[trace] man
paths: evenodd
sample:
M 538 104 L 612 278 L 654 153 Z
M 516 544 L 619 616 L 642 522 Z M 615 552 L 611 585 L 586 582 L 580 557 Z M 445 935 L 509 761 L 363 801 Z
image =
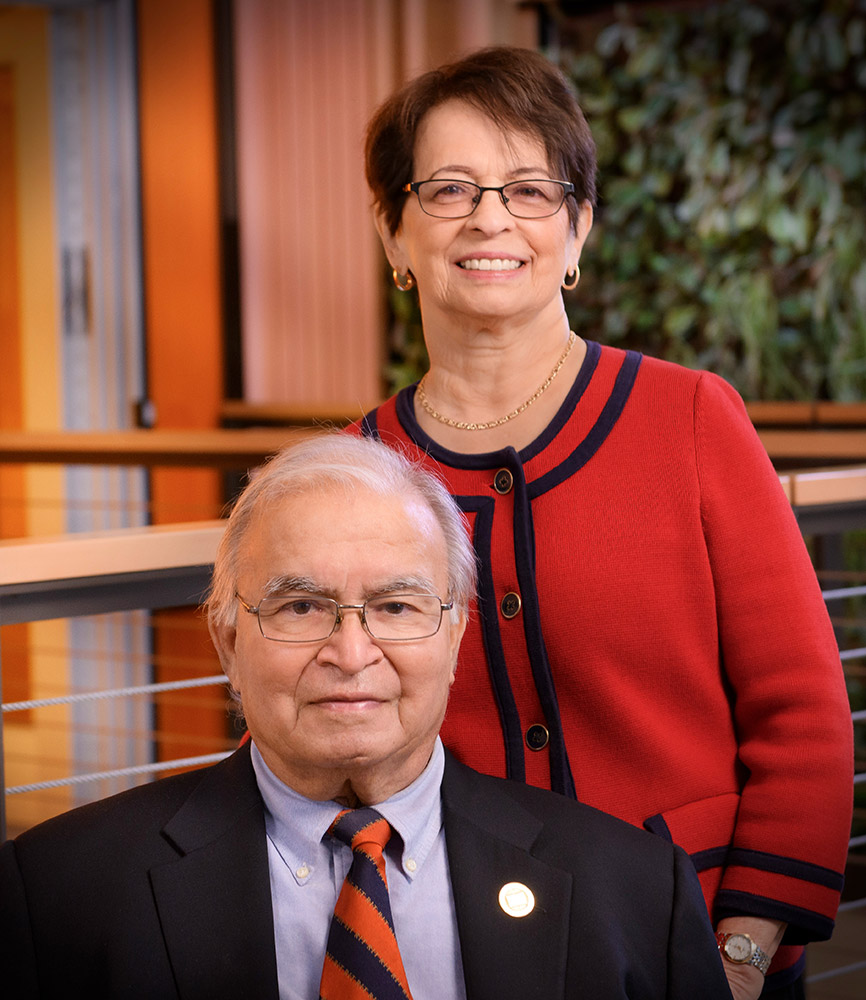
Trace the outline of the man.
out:
M 281 453 L 249 484 L 234 509 L 218 554 L 208 609 L 212 634 L 252 739 L 215 767 L 170 778 L 65 814 L 23 834 L 0 851 L 0 967 L 11 996 L 167 998 L 340 998 L 384 995 L 425 1000 L 577 997 L 690 1000 L 730 997 L 694 871 L 680 848 L 550 792 L 479 775 L 445 754 L 438 737 L 474 584 L 474 559 L 459 512 L 440 483 L 377 442 L 328 434 Z M 353 849 L 328 832 L 334 822 L 383 831 L 387 846 Z M 358 979 L 368 976 L 387 992 L 354 992 Z M 375 957 L 357 942 L 374 936 Z

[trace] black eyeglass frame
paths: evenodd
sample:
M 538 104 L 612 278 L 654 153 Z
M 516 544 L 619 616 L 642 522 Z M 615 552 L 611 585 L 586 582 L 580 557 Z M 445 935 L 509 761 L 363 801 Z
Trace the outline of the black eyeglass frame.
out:
M 394 600 L 410 597 L 433 597 L 439 602 L 440 616 L 435 630 L 422 636 L 416 636 L 396 638 L 383 638 L 375 634 L 370 628 L 366 619 L 366 609 L 368 601 L 358 604 L 345 604 L 320 595 L 298 595 L 298 600 L 303 597 L 331 604 L 335 610 L 334 624 L 327 635 L 314 639 L 290 639 L 276 638 L 265 633 L 260 614 L 261 605 L 265 600 L 280 599 L 279 595 L 272 595 L 261 598 L 258 606 L 252 606 L 236 591 L 235 596 L 247 613 L 256 615 L 261 635 L 268 641 L 287 643 L 304 643 L 323 642 L 331 637 L 343 621 L 343 611 L 358 611 L 362 626 L 371 637 L 380 642 L 406 642 L 429 638 L 439 633 L 445 611 L 451 611 L 454 606 L 453 600 L 447 603 L 442 602 L 437 594 L 411 594 L 407 593 L 387 595 L 387 599 Z M 369 600 L 382 600 L 381 596 Z
M 422 181 L 416 181 L 405 184 L 401 190 L 405 193 L 415 193 L 422 212 L 430 217 L 450 220 L 470 217 L 477 210 L 484 192 L 491 191 L 498 193 L 505 208 L 515 218 L 534 220 L 550 218 L 558 213 L 563 207 L 566 197 L 575 195 L 574 183 L 551 178 L 532 178 L 510 182 L 500 186 L 482 186 L 470 181 L 454 178 L 433 178 Z M 562 198 L 555 211 L 541 215 L 525 216 L 516 214 L 509 206 L 510 199 L 505 196 L 505 189 L 517 185 L 531 184 L 534 182 L 554 183 L 562 189 Z M 470 211 L 461 215 L 434 215 L 425 208 L 421 198 L 420 189 L 425 184 L 450 182 L 468 186 L 476 189 L 478 193 L 472 200 L 472 207 Z

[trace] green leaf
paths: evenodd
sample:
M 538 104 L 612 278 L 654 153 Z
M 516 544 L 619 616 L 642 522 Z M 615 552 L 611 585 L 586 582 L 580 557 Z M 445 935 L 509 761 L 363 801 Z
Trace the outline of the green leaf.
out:
M 616 117 L 617 123 L 626 133 L 633 134 L 639 132 L 647 120 L 648 115 L 646 107 L 639 105 L 622 108 L 617 112 Z
M 665 331 L 671 336 L 677 338 L 681 337 L 696 324 L 698 317 L 698 310 L 696 306 L 685 304 L 670 308 L 665 314 L 663 324 Z

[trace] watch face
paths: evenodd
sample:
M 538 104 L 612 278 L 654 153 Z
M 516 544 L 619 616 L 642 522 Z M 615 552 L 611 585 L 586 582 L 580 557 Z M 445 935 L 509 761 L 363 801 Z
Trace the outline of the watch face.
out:
M 728 939 L 724 947 L 725 952 L 731 960 L 737 963 L 744 963 L 748 961 L 751 956 L 753 946 L 751 941 L 745 934 L 733 934 Z

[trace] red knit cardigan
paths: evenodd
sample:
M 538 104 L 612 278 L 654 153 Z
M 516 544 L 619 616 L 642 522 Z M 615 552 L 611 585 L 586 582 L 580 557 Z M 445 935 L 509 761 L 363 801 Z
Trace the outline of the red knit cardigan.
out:
M 789 930 L 773 964 L 771 982 L 780 987 L 802 968 L 802 942 L 829 937 L 839 899 L 850 829 L 853 762 L 851 719 L 838 651 L 817 581 L 789 502 L 736 392 L 722 378 L 590 342 L 582 369 L 558 414 L 541 437 L 525 449 L 468 456 L 443 449 L 424 433 L 413 418 L 414 386 L 381 405 L 353 429 L 415 453 L 437 470 L 467 516 L 481 568 L 478 602 L 465 637 L 441 738 L 460 760 L 481 771 L 552 788 L 678 842 L 694 860 L 713 919 L 747 913 L 789 922 Z

